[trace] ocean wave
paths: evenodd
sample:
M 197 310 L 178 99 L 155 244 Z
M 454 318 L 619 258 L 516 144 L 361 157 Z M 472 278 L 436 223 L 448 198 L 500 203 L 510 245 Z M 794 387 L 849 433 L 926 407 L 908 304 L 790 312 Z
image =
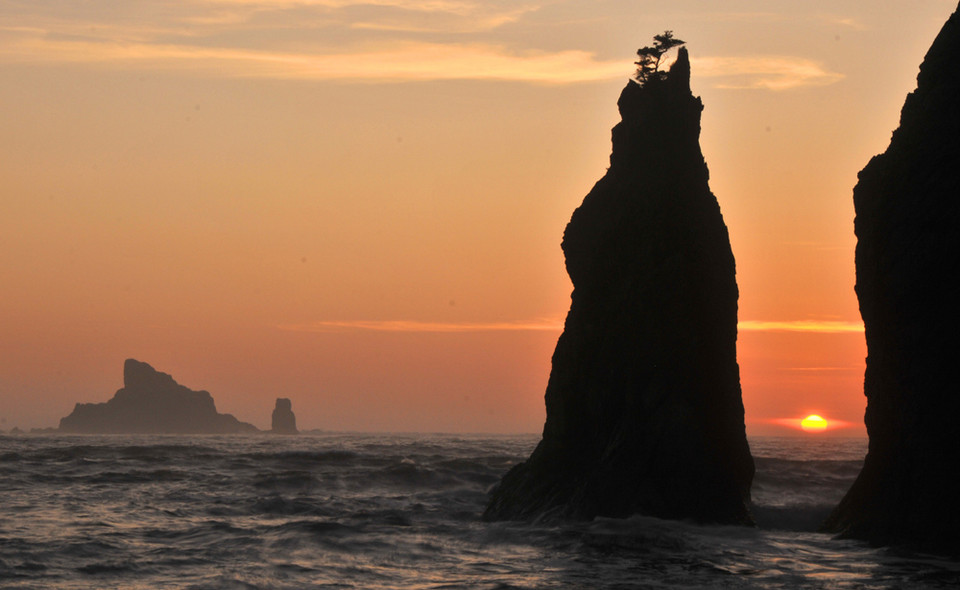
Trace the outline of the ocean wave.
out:
M 763 529 L 787 531 L 805 531 L 810 532 L 817 531 L 837 504 L 830 502 L 819 503 L 802 505 L 794 504 L 787 507 L 752 504 L 750 509 L 757 526 Z
M 9 475 L 0 479 L 0 586 L 28 589 L 114 587 L 238 588 L 560 588 L 765 588 L 802 587 L 875 590 L 891 587 L 948 588 L 960 583 L 959 565 L 928 562 L 913 555 L 897 555 L 813 532 L 815 522 L 852 480 L 858 468 L 857 446 L 844 447 L 833 453 L 819 440 L 808 454 L 803 440 L 750 442 L 758 450 L 753 509 L 759 527 L 708 526 L 638 516 L 561 524 L 501 522 L 488 524 L 480 519 L 490 488 L 508 468 L 528 455 L 538 437 L 333 434 L 295 437 L 23 437 L 0 441 L 0 469 Z
M 858 475 L 862 461 L 846 460 L 811 460 L 762 457 L 755 459 L 756 471 L 751 490 L 754 514 L 758 522 L 787 526 L 792 530 L 814 530 L 809 528 L 797 529 L 801 522 L 809 521 L 838 503 Z
M 302 492 L 313 490 L 320 486 L 320 479 L 312 473 L 308 471 L 283 471 L 279 472 L 256 473 L 252 482 L 253 487 L 258 489 L 281 490 L 294 490 Z
M 278 495 L 267 497 L 256 498 L 250 508 L 250 514 L 259 515 L 286 516 L 313 516 L 322 517 L 331 516 L 331 511 L 327 509 L 312 496 L 307 496 L 288 498 Z
M 83 477 L 89 484 L 152 484 L 166 482 L 180 481 L 190 478 L 190 474 L 182 470 L 170 469 L 155 469 L 151 470 L 102 471 L 87 475 L 80 475 L 76 477 Z

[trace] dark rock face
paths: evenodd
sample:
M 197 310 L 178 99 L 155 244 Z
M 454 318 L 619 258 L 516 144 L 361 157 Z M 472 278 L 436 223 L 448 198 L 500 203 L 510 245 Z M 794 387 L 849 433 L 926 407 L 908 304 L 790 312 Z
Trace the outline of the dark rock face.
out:
M 865 326 L 868 353 L 864 387 L 868 402 L 865 421 L 870 439 L 868 453 L 860 476 L 824 526 L 826 530 L 879 543 L 902 543 L 960 554 L 960 437 L 957 420 L 960 415 L 960 397 L 956 374 L 960 328 L 960 301 L 955 280 L 960 276 L 960 16 L 954 12 L 937 37 L 921 66 L 917 90 L 907 97 L 899 125 L 886 152 L 873 158 L 861 172 L 854 193 L 855 209 L 857 294 Z
M 279 434 L 297 434 L 296 419 L 292 409 L 292 404 L 290 400 L 286 398 L 277 398 L 275 406 L 272 415 L 272 425 L 271 432 Z
M 116 392 L 112 399 L 104 403 L 78 403 L 70 415 L 61 419 L 59 428 L 60 432 L 83 433 L 166 433 L 189 434 L 220 434 L 257 432 L 257 428 L 250 424 L 241 422 L 231 415 L 218 413 L 213 399 L 207 391 L 193 391 L 177 383 L 170 375 L 156 371 L 148 364 L 127 358 L 124 365 L 124 387 Z
M 613 128 L 611 166 L 574 213 L 561 243 L 574 289 L 565 327 L 555 350 L 546 395 L 547 416 L 542 440 L 529 459 L 508 472 L 494 492 L 484 516 L 489 519 L 626 517 L 634 513 L 707 522 L 751 523 L 746 505 L 754 469 L 746 438 L 736 353 L 738 293 L 733 256 L 719 206 L 708 185 L 708 171 L 699 146 L 701 101 L 691 94 L 688 54 L 683 48 L 666 79 L 627 84 L 618 101 L 622 121 Z

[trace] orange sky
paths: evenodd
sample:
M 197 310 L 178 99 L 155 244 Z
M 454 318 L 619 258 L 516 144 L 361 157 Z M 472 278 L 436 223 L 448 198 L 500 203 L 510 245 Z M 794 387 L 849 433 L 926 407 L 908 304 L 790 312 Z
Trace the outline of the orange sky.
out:
M 856 425 L 833 433 L 862 434 L 864 341 L 853 286 L 852 186 L 869 157 L 884 150 L 924 53 L 955 6 L 955 1 L 666 2 L 541 0 L 204 0 L 65 3 L 39 0 L 0 4 L 0 178 L 0 429 L 53 426 L 79 401 L 106 401 L 122 384 L 122 361 L 129 356 L 150 363 L 191 388 L 210 390 L 220 409 L 265 428 L 276 396 L 290 397 L 302 428 L 511 432 L 541 430 L 550 357 L 571 292 L 559 244 L 568 217 L 606 168 L 618 94 L 633 68 L 634 51 L 666 28 L 687 41 L 693 62 L 693 89 L 704 101 L 701 143 L 736 255 L 741 296 L 739 354 L 749 433 L 789 432 L 776 421 L 816 413 Z

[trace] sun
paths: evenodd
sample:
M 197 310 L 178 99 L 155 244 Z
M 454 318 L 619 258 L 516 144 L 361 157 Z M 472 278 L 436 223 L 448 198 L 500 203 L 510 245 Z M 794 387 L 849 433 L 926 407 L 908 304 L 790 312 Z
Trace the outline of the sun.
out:
M 801 420 L 801 428 L 806 432 L 822 432 L 827 428 L 828 424 L 827 420 L 816 414 L 812 414 Z

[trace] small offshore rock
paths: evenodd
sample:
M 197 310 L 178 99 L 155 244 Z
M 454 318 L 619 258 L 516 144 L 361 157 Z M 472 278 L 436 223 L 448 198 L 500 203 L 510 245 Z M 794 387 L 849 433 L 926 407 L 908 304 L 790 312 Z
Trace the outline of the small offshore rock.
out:
M 286 398 L 277 398 L 272 415 L 272 421 L 271 432 L 278 434 L 298 434 L 295 415 L 292 410 L 292 403 L 290 399 Z

